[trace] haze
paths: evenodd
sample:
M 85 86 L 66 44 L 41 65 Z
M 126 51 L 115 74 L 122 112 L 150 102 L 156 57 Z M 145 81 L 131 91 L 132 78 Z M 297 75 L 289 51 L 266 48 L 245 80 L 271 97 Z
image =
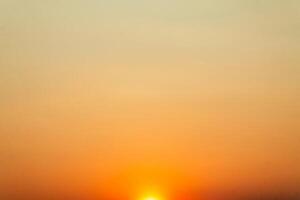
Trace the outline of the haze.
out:
M 180 195 L 200 190 L 222 190 L 230 188 L 238 188 L 242 190 L 298 190 L 300 183 L 300 89 L 300 2 L 296 0 L 267 0 L 263 1 L 233 0 L 187 0 L 183 1 L 155 0 L 149 1 L 123 0 L 46 0 L 42 1 L 0 0 L 0 192 L 18 188 L 38 188 L 35 190 L 86 190 L 111 197 L 135 196 L 145 187 L 156 186 L 167 193 Z

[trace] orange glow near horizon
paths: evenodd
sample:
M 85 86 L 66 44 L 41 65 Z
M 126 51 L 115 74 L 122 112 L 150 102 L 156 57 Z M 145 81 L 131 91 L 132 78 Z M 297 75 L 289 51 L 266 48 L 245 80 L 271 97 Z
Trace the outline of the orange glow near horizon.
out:
M 149 188 L 144 188 L 144 189 L 141 193 L 140 198 L 139 196 L 138 200 L 167 200 L 164 198 L 166 198 L 162 193 L 162 191 L 158 189 L 162 189 L 161 188 L 155 187 L 156 188 L 152 187 L 147 187 Z
M 141 199 L 142 200 L 163 200 L 159 197 L 154 195 L 148 195 L 150 196 L 146 196 Z

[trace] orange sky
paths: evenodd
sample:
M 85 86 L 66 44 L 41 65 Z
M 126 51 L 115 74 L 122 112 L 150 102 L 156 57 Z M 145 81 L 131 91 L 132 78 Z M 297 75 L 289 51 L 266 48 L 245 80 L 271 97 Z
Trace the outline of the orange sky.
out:
M 135 0 L 115 1 L 39 1 L 1 0 L 0 5 L 0 156 L 0 191 L 18 184 L 25 187 L 86 189 L 102 193 L 139 196 L 143 188 L 157 187 L 167 196 L 182 192 L 212 188 L 221 189 L 233 187 L 246 188 L 296 188 L 300 184 L 299 85 L 299 3 L 293 0 L 281 1 L 277 0 L 252 3 L 248 1 L 224 0 L 177 1 L 173 2 L 167 0 L 143 2 Z

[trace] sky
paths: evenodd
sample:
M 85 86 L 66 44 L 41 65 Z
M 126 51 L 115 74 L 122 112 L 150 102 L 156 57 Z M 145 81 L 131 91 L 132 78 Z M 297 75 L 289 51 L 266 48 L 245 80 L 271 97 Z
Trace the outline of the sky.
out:
M 168 192 L 214 188 L 220 189 L 228 187 L 239 188 L 297 188 L 300 184 L 300 66 L 300 2 L 296 0 L 158 0 L 147 1 L 127 0 L 43 0 L 0 0 L 0 192 L 18 186 L 43 188 L 85 188 L 112 196 L 116 193 L 124 195 L 135 195 L 146 188 L 156 187 Z

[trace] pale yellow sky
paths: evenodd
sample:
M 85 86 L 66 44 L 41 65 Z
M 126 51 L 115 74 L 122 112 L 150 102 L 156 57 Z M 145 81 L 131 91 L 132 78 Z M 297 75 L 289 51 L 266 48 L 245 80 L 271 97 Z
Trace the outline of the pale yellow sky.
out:
M 54 179 L 67 172 L 65 179 L 77 179 L 100 188 L 101 180 L 109 180 L 121 173 L 126 176 L 136 169 L 139 177 L 149 177 L 149 172 L 155 181 L 181 182 L 194 180 L 190 183 L 203 186 L 210 185 L 241 184 L 258 185 L 262 182 L 267 185 L 285 184 L 289 187 L 296 187 L 300 182 L 300 129 L 299 125 L 300 105 L 300 45 L 300 3 L 296 0 L 267 0 L 263 1 L 233 0 L 195 0 L 179 1 L 157 0 L 152 1 L 122 0 L 105 1 L 99 0 L 46 0 L 42 1 L 0 0 L 0 153 L 1 159 L 0 175 L 5 177 L 0 184 L 5 185 L 17 178 L 31 182 Z M 168 175 L 166 168 L 179 176 Z M 120 185 L 136 177 L 126 178 Z M 17 176 L 30 173 L 29 177 Z

